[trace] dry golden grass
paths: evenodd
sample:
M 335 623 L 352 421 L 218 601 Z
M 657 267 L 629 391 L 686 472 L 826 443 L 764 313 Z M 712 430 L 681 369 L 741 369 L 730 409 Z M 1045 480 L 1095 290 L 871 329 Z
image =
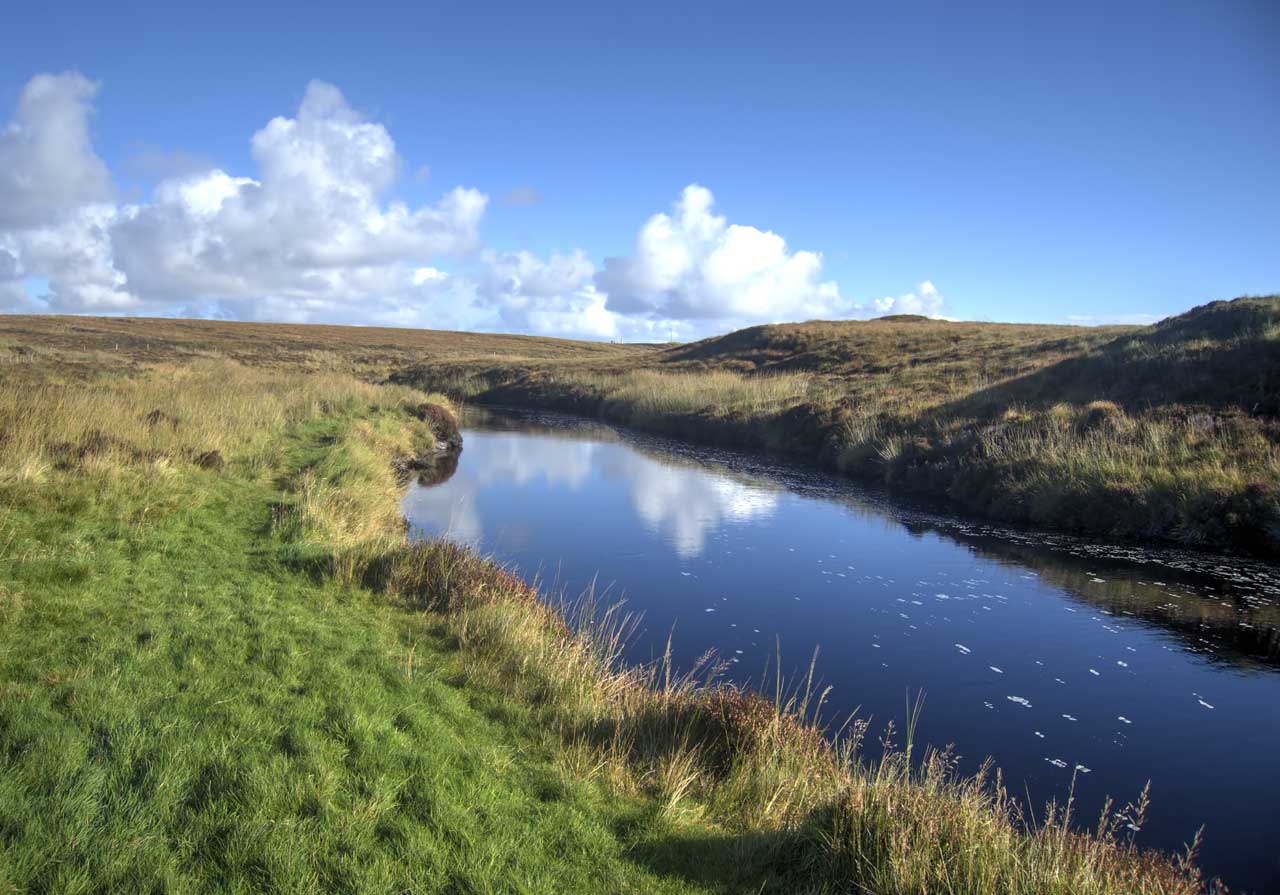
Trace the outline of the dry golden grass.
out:
M 234 456 L 252 465 L 267 466 L 278 435 L 286 426 L 355 407 L 398 407 L 416 399 L 411 389 L 376 386 L 339 373 L 268 372 L 225 360 L 206 359 L 185 364 L 163 363 L 137 369 L 129 376 L 98 376 L 87 382 L 0 380 L 0 480 L 43 480 L 53 471 L 95 467 L 148 466 L 160 471 L 176 463 L 216 465 Z
M 533 405 L 590 415 L 707 442 L 783 453 L 900 489 L 952 498 L 963 507 L 992 517 L 1116 537 L 1174 540 L 1191 545 L 1242 548 L 1268 553 L 1280 550 L 1280 300 L 1273 297 L 1211 304 L 1152 327 L 1080 327 L 940 322 L 911 318 L 760 326 L 685 346 L 619 345 L 518 336 L 370 328 L 107 318 L 0 317 L 0 373 L 6 386 L 38 389 L 225 361 L 301 375 L 349 374 L 370 382 L 390 378 L 468 400 Z M 28 478 L 46 476 L 52 458 L 20 450 L 4 474 Z M 177 435 L 162 451 L 194 451 L 196 440 Z M 158 430 L 137 442 L 164 442 Z
M 781 452 L 900 489 L 952 498 L 964 507 L 992 517 L 1116 537 L 1171 540 L 1196 545 L 1280 552 L 1280 297 L 1214 303 L 1154 326 L 1101 328 L 951 323 L 923 319 L 826 322 L 757 327 L 698 343 L 609 358 L 430 359 L 394 377 L 472 400 L 551 407 L 713 443 Z

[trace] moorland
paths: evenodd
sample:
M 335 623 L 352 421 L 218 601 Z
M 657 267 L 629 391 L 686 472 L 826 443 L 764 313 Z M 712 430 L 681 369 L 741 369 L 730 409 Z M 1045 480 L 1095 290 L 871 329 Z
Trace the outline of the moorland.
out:
M 711 670 L 621 663 L 628 619 L 589 602 L 556 603 L 483 557 L 445 542 L 409 540 L 399 502 L 413 476 L 429 476 L 458 446 L 454 399 L 550 406 L 712 442 L 764 449 L 950 500 L 987 515 L 1122 536 L 1268 551 L 1276 544 L 1276 352 L 1280 298 L 1212 304 L 1153 327 L 1092 329 L 895 319 L 760 327 L 689 345 L 614 345 L 522 337 L 379 329 L 106 318 L 0 317 L 0 891 L 345 892 L 711 892 L 1192 893 L 1208 889 L 1189 857 L 1142 851 L 1127 833 L 1147 809 L 1144 797 L 1082 826 L 1067 803 L 1027 817 L 994 774 L 957 775 L 953 754 L 918 749 L 907 729 L 873 762 L 861 753 L 865 724 L 824 731 L 812 725 L 814 695 L 803 679 L 760 694 L 717 682 Z

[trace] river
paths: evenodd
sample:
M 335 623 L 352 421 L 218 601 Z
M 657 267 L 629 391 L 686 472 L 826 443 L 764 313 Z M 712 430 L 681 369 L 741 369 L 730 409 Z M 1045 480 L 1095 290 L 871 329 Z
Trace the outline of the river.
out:
M 1122 807 L 1150 780 L 1152 805 L 1138 844 L 1178 851 L 1205 825 L 1200 864 L 1236 889 L 1280 893 L 1280 570 L 1259 562 L 1159 548 L 1119 546 L 987 524 L 895 500 L 839 478 L 732 452 L 700 448 L 552 414 L 470 411 L 464 425 L 464 451 L 452 476 L 433 485 L 412 486 L 404 510 L 415 533 L 467 542 L 552 591 L 575 594 L 594 584 L 599 599 L 624 601 L 644 619 L 629 646 L 629 658 L 640 662 L 660 654 L 671 634 L 676 663 L 687 668 L 711 648 L 725 661 L 730 679 L 757 684 L 780 665 L 793 680 L 802 678 L 817 650 L 816 674 L 829 689 L 823 719 L 836 724 L 855 711 L 878 731 L 892 718 L 901 731 L 908 699 L 925 694 L 916 742 L 956 746 L 968 771 L 990 755 L 1013 793 L 1023 794 L 1037 813 L 1048 798 L 1065 799 L 1073 784 L 1076 816 L 1092 826 L 1108 794 Z

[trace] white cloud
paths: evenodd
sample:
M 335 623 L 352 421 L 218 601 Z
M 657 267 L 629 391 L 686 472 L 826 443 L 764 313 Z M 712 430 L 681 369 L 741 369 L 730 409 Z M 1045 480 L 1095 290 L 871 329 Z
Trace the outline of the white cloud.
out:
M 160 183 L 150 204 L 124 208 L 113 234 L 117 262 L 133 288 L 151 300 L 211 300 L 239 305 L 248 316 L 258 316 L 254 302 L 294 301 L 303 313 L 413 292 L 416 262 L 443 255 L 461 255 L 475 248 L 487 197 L 474 189 L 454 188 L 435 205 L 412 208 L 399 201 L 381 201 L 396 178 L 402 163 L 384 126 L 364 121 L 333 86 L 312 81 L 295 118 L 276 117 L 252 137 L 252 152 L 259 169 L 259 178 L 235 177 L 219 169 Z
M 0 311 L 16 312 L 25 308 L 28 300 L 26 291 L 20 280 L 20 268 L 17 255 L 0 245 Z
M 880 315 L 899 314 L 921 315 L 931 317 L 939 317 L 945 301 L 931 281 L 920 282 L 915 291 L 898 297 L 886 297 L 873 301 L 875 312 Z
M 748 226 L 728 223 L 725 217 L 713 214 L 714 197 L 708 189 L 693 183 L 684 189 L 671 214 L 657 213 L 641 228 L 631 257 L 606 259 L 604 270 L 596 278 L 596 286 L 608 294 L 608 308 L 619 313 L 657 319 L 771 322 L 819 317 L 844 317 L 859 310 L 853 302 L 842 297 L 835 281 L 822 280 L 822 255 L 809 251 L 790 251 L 781 235 Z
M 398 176 L 402 162 L 385 127 L 364 120 L 332 85 L 312 81 L 294 118 L 276 117 L 252 137 L 257 177 L 237 176 L 215 168 L 160 181 L 148 202 L 121 206 L 111 203 L 110 175 L 89 141 L 88 118 L 96 86 L 76 74 L 36 76 L 24 89 L 13 122 L 0 135 L 0 250 L 11 256 L 20 276 L 38 275 L 49 281 L 49 293 L 41 297 L 50 311 L 171 312 L 252 318 L 360 320 L 366 316 L 405 318 L 405 306 L 429 297 L 414 272 L 428 258 L 469 253 L 479 246 L 478 230 L 488 197 L 473 189 L 454 188 L 435 204 L 415 208 L 384 196 Z
M 40 297 L 54 310 L 70 310 L 98 313 L 124 312 L 141 309 L 143 303 L 126 289 L 125 276 L 114 264 L 111 232 L 117 213 L 113 205 L 100 203 L 81 207 L 62 224 L 17 232 L 9 240 L 26 273 L 46 277 L 49 288 L 48 295 Z
M 0 245 L 0 312 L 20 313 L 32 310 L 30 300 L 21 280 L 21 270 L 16 254 Z
M 510 253 L 486 252 L 483 258 L 485 267 L 478 284 L 478 303 L 494 310 L 499 318 L 495 328 L 580 338 L 617 339 L 621 335 L 619 318 L 605 308 L 605 297 L 596 291 L 592 282 L 596 268 L 581 250 L 566 254 L 552 254 L 546 262 L 526 251 Z
M 0 256 L 3 260 L 4 305 L 25 310 L 37 309 L 18 280 L 35 275 L 48 280 L 51 300 L 67 295 L 79 296 L 78 307 L 87 310 L 121 310 L 132 306 L 131 297 L 121 291 L 123 276 L 113 267 L 109 229 L 114 216 L 113 189 L 108 169 L 92 150 L 88 121 L 97 86 L 77 73 L 35 76 L 22 90 L 12 122 L 0 132 Z
M 88 123 L 90 104 L 99 87 L 76 72 L 57 75 L 39 75 L 31 79 L 21 91 L 16 112 L 10 124 L 0 132 L 0 231 L 58 225 L 74 214 L 81 206 L 109 200 L 113 191 L 107 166 L 92 152 Z
M 866 316 L 873 311 L 843 297 L 834 281 L 823 279 L 820 253 L 790 249 L 780 235 L 715 215 L 711 191 L 695 184 L 686 187 L 670 213 L 653 215 L 639 231 L 632 256 L 607 259 L 602 270 L 579 249 L 540 257 L 525 251 L 503 253 L 482 246 L 479 229 L 490 198 L 476 189 L 455 187 L 434 203 L 412 207 L 391 192 L 405 166 L 387 129 L 355 112 L 335 86 L 313 80 L 293 117 L 274 117 L 250 138 L 253 174 L 223 171 L 182 152 L 152 168 L 169 172 L 143 201 L 118 204 L 108 168 L 94 152 L 88 127 L 97 86 L 76 73 L 36 76 L 24 88 L 11 123 L 0 132 L 0 308 L 99 313 L 142 313 L 291 321 L 320 321 L 516 331 L 585 338 L 650 341 L 697 337 L 753 323 L 828 317 Z M 938 314 L 943 300 L 926 282 L 915 293 L 874 303 L 877 312 Z M 531 204 L 540 198 L 532 187 L 520 187 L 499 199 L 508 204 Z M 29 296 L 22 283 L 48 283 L 45 295 Z
M 868 307 L 842 297 L 835 282 L 821 280 L 821 256 L 815 252 L 789 251 L 782 236 L 747 226 L 732 225 L 712 212 L 713 196 L 706 188 L 693 184 L 684 189 L 671 214 L 656 214 L 641 228 L 632 257 L 606 259 L 604 270 L 598 270 L 581 251 L 552 255 L 545 261 L 528 252 L 483 253 L 484 268 L 471 299 L 476 309 L 487 309 L 497 316 L 480 325 L 489 328 L 584 338 L 659 341 L 675 338 L 696 338 L 757 323 L 837 317 L 863 317 L 886 313 L 916 313 L 939 317 L 944 301 L 935 286 L 926 280 L 911 294 L 878 300 Z

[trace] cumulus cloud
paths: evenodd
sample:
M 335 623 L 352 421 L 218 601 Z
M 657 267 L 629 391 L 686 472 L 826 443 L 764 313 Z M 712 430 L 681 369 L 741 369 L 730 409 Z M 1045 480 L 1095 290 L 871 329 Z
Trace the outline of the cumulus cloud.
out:
M 19 280 L 38 276 L 49 282 L 49 296 L 79 295 L 79 308 L 98 310 L 121 310 L 133 303 L 120 289 L 124 277 L 113 266 L 108 228 L 116 215 L 110 172 L 92 148 L 88 121 L 98 86 L 77 73 L 35 76 L 22 90 L 13 119 L 0 133 L 0 280 L 4 281 L 2 302 L 7 309 L 36 310 Z
M 836 282 L 822 279 L 822 255 L 812 251 L 791 251 L 781 235 L 751 226 L 732 224 L 713 212 L 714 198 L 709 190 L 695 183 L 685 188 L 669 213 L 654 214 L 640 230 L 632 256 L 607 259 L 595 285 L 609 295 L 607 307 L 619 313 L 656 319 L 749 321 L 758 322 L 846 316 L 859 309 L 853 302 L 842 297 Z
M 945 301 L 931 281 L 920 282 L 915 291 L 901 296 L 880 298 L 874 301 L 875 312 L 880 315 L 899 314 L 921 315 L 931 317 L 939 317 Z
M 25 229 L 60 224 L 84 205 L 110 200 L 112 192 L 111 179 L 107 167 L 92 150 L 88 123 L 90 104 L 99 87 L 76 72 L 57 75 L 37 75 L 21 90 L 14 118 L 0 134 L 0 230 Z
M 15 254 L 7 249 L 0 247 L 0 312 L 18 312 L 30 309 L 29 297 L 21 281 L 19 262 Z
M 385 127 L 362 119 L 334 86 L 312 81 L 294 117 L 275 117 L 252 137 L 251 151 L 258 170 L 254 178 L 211 168 L 160 181 L 147 203 L 112 204 L 110 174 L 92 149 L 87 123 L 96 86 L 76 74 L 36 76 L 23 91 L 14 119 L 0 137 L 0 249 L 12 257 L 20 275 L 40 275 L 50 282 L 43 302 L 54 311 L 184 311 L 204 315 L 286 319 L 351 319 L 366 311 L 384 316 L 439 292 L 414 281 L 414 271 L 426 258 L 471 253 L 479 244 L 478 230 L 488 199 L 481 191 L 458 187 L 436 203 L 414 208 L 386 196 L 403 164 Z
M 100 313 L 128 312 L 142 309 L 145 304 L 127 290 L 125 274 L 114 264 L 111 230 L 118 214 L 114 206 L 100 203 L 81 207 L 62 224 L 17 232 L 10 241 L 25 272 L 46 277 L 48 284 L 48 293 L 39 297 L 52 310 L 67 310 Z
M 597 265 L 579 249 L 539 257 L 526 251 L 502 252 L 483 246 L 479 232 L 490 198 L 479 190 L 457 186 L 432 204 L 411 206 L 393 194 L 406 165 L 386 128 L 355 111 L 335 86 L 313 80 L 294 115 L 274 117 L 250 138 L 253 172 L 227 172 L 185 152 L 154 154 L 147 165 L 158 179 L 146 200 L 119 203 L 108 168 L 93 150 L 89 123 L 98 86 L 77 73 L 35 76 L 23 89 L 11 122 L 0 133 L 0 309 L 98 313 L 140 313 L 292 321 L 320 321 L 518 331 L 595 339 L 650 340 L 696 337 L 751 323 L 883 313 L 940 313 L 942 298 L 929 282 L 913 293 L 863 306 L 843 296 L 833 280 L 823 278 L 820 253 L 790 248 L 782 236 L 716 215 L 712 193 L 696 183 L 685 188 L 669 213 L 654 214 L 639 231 L 632 254 Z M 541 199 L 535 188 L 522 186 L 499 197 L 505 205 L 532 205 Z M 29 295 L 25 284 L 48 283 L 40 295 Z
M 485 255 L 487 270 L 478 287 L 476 305 L 495 308 L 503 328 L 554 335 L 648 341 L 699 337 L 752 324 L 822 318 L 866 317 L 881 314 L 912 313 L 939 316 L 945 302 L 935 286 L 926 280 L 913 292 L 864 305 L 842 296 L 835 281 L 823 279 L 820 253 L 789 249 L 783 237 L 754 227 L 734 224 L 713 212 L 714 198 L 708 189 L 693 183 L 684 189 L 670 212 L 653 215 L 641 228 L 631 256 L 606 259 L 604 269 L 597 269 L 581 251 L 542 260 L 527 252 Z
M 617 338 L 616 322 L 604 309 L 603 297 L 596 293 L 592 284 L 594 265 L 580 250 L 565 254 L 552 254 L 546 262 L 526 250 L 512 253 L 487 252 L 484 257 L 485 267 L 479 288 L 481 299 L 496 310 L 505 328 L 549 334 L 554 333 L 602 338 Z
M 259 168 L 259 178 L 237 177 L 219 169 L 160 183 L 151 204 L 124 208 L 113 234 L 117 262 L 133 289 L 153 299 L 172 301 L 197 298 L 240 304 L 266 299 L 338 304 L 399 293 L 413 283 L 409 260 L 464 253 L 475 248 L 487 197 L 475 189 L 455 188 L 435 205 L 411 208 L 402 202 L 381 199 L 396 179 L 402 163 L 384 126 L 362 120 L 334 86 L 312 81 L 294 118 L 276 117 L 252 137 L 252 155 Z

